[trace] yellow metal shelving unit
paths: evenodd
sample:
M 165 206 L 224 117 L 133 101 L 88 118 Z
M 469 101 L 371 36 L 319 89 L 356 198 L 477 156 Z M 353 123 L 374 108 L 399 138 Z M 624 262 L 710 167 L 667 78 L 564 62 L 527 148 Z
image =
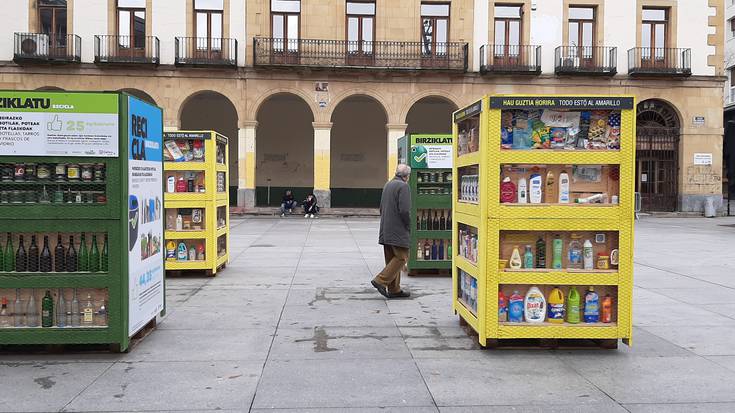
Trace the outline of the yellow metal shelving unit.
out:
M 479 101 L 454 113 L 453 126 L 454 140 L 453 245 L 457 246 L 453 252 L 453 310 L 476 331 L 481 345 L 494 346 L 502 339 L 621 339 L 630 346 L 632 335 L 633 246 L 635 141 L 635 99 L 630 96 L 486 96 Z M 501 114 L 503 110 L 531 108 L 561 110 L 569 109 L 585 111 L 608 109 L 620 109 L 620 150 L 547 150 L 541 149 L 525 150 L 501 149 Z M 568 167 L 574 165 L 609 165 L 619 169 L 619 204 L 517 204 L 500 202 L 500 187 L 503 165 L 544 165 Z M 593 231 L 615 233 L 618 241 L 619 263 L 615 270 L 526 269 L 514 270 L 500 268 L 499 261 L 510 257 L 501 256 L 501 235 L 502 231 L 551 232 Z M 501 286 L 534 286 L 592 286 L 615 289 L 614 312 L 616 316 L 612 323 L 539 324 L 498 322 L 498 292 Z M 459 255 L 459 226 L 477 228 L 478 241 L 477 266 Z M 468 203 L 459 201 L 462 170 L 469 167 L 479 175 L 478 202 Z M 478 120 L 478 142 L 473 152 L 462 154 L 459 124 L 472 117 Z M 460 289 L 460 271 L 472 276 L 477 283 L 476 312 L 462 299 Z
M 200 192 L 197 187 L 194 192 L 170 192 L 167 187 L 164 196 L 164 206 L 167 218 L 165 235 L 166 243 L 170 240 L 178 246 L 179 242 L 193 241 L 195 243 L 204 242 L 204 259 L 187 260 L 167 259 L 165 266 L 167 271 L 202 270 L 213 276 L 221 269 L 225 267 L 229 259 L 229 241 L 228 166 L 228 138 L 213 131 L 176 131 L 164 133 L 164 141 L 203 141 L 204 161 L 164 161 L 164 171 L 166 181 L 171 176 L 178 178 L 181 174 L 191 172 L 204 173 L 204 178 L 201 182 L 204 190 Z M 201 229 L 188 229 L 176 230 L 175 218 L 179 211 L 197 209 L 203 214 Z M 175 210 L 177 214 L 169 214 L 170 210 Z M 225 248 L 219 248 L 221 243 Z M 175 221 L 171 222 L 172 215 Z

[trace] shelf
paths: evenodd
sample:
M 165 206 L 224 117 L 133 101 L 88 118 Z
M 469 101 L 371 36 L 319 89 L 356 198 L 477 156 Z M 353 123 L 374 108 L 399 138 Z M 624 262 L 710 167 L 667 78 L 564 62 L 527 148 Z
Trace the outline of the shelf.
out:
M 455 212 L 461 213 L 473 216 L 480 217 L 480 205 L 475 203 L 457 202 L 456 205 Z
M 106 327 L 86 326 L 84 327 L 68 327 L 63 328 L 53 327 L 34 327 L 2 328 L 2 344 L 7 345 L 56 344 L 107 344 L 116 342 L 118 340 L 115 336 L 115 327 Z
M 419 182 L 415 183 L 418 185 L 427 186 L 443 186 L 452 185 L 452 182 L 450 181 L 448 182 Z
M 205 192 L 176 192 L 172 193 L 164 193 L 165 203 L 172 201 L 193 201 L 198 202 L 205 201 L 209 199 L 211 195 Z
M 104 186 L 108 184 L 104 181 L 49 181 L 43 180 L 45 181 L 0 181 L 0 187 L 6 185 L 22 187 L 25 186 L 41 186 L 45 185 L 51 187 L 63 186 L 66 187 L 89 186 Z
M 216 261 L 218 267 L 223 264 L 226 264 L 228 261 L 229 257 L 229 253 L 226 251 L 224 255 L 218 257 Z
M 418 195 L 414 201 L 415 206 L 413 207 L 416 209 L 452 209 L 452 204 L 451 195 L 445 194 L 440 195 Z
M 448 260 L 418 260 L 414 259 L 411 265 L 411 269 L 450 269 L 451 267 L 452 261 Z
M 526 270 L 521 270 L 517 271 L 498 271 L 499 284 L 546 285 L 607 285 L 614 286 L 619 284 L 619 273 L 615 270 L 607 271 L 563 272 L 559 271 L 543 270 L 532 271 Z
M 620 219 L 623 210 L 619 205 L 609 204 L 506 204 L 501 203 L 495 215 L 491 206 L 490 216 L 501 218 L 517 218 L 538 217 L 542 215 L 545 218 L 572 219 Z
M 198 162 L 189 161 L 191 162 L 174 162 L 168 161 L 164 163 L 164 171 L 205 171 L 207 168 L 207 163 L 202 161 L 202 162 L 196 161 Z
M 189 260 L 185 261 L 171 260 L 172 261 L 167 260 L 165 263 L 165 270 L 176 270 L 207 269 L 211 269 L 211 265 L 208 265 L 207 260 Z
M 474 215 L 470 215 L 463 212 L 457 212 L 453 214 L 453 220 L 460 224 L 465 224 L 479 229 L 480 224 L 480 220 L 479 216 Z
M 226 192 L 217 192 L 216 195 L 216 200 L 219 201 L 228 201 L 229 199 L 229 194 Z
M 417 239 L 452 239 L 452 233 L 451 229 L 447 230 L 414 230 Z
M 198 200 L 194 201 L 190 200 L 173 200 L 167 199 L 169 200 L 165 200 L 164 207 L 166 209 L 177 209 L 181 208 L 188 209 L 195 208 L 206 209 L 207 201 L 202 199 L 203 200 Z
M 498 324 L 498 338 L 504 339 L 515 338 L 548 338 L 571 339 L 575 338 L 584 339 L 610 339 L 623 338 L 620 334 L 617 323 L 598 323 L 588 324 L 584 323 L 574 324 L 565 323 L 561 324 L 557 324 L 545 322 L 540 324 L 503 322 Z
M 186 239 L 207 239 L 207 230 L 183 230 L 179 231 L 173 230 L 166 230 L 164 236 L 166 240 L 173 239 L 181 240 Z
M 624 157 L 619 151 L 567 151 L 561 150 L 557 151 L 547 150 L 508 150 L 499 152 L 499 158 L 497 162 L 500 164 L 521 164 L 526 165 L 549 164 L 563 164 L 578 165 L 591 164 L 614 165 L 620 164 Z
M 459 168 L 467 166 L 476 165 L 480 164 L 480 151 L 467 154 L 456 157 L 456 167 Z
M 501 220 L 494 218 L 489 218 L 489 220 L 496 221 L 500 231 L 509 230 L 538 231 L 538 232 L 545 231 L 621 231 L 625 225 L 621 220 L 611 219 L 586 219 L 582 220 L 548 219 L 520 218 L 509 220 Z
M 106 288 L 113 284 L 113 277 L 111 277 L 109 272 L 105 273 L 100 272 L 96 273 L 85 272 L 65 273 L 52 272 L 44 273 L 8 272 L 10 273 L 0 273 L 0 282 L 4 288 L 62 288 L 69 287 L 92 288 Z
M 478 318 L 464 303 L 461 299 L 457 298 L 455 301 L 455 307 L 456 311 L 467 323 L 467 324 L 471 326 L 475 332 L 480 333 L 479 322 Z
M 228 168 L 226 164 L 221 164 L 217 163 L 215 169 L 218 172 L 227 172 L 228 170 Z
M 475 279 L 479 278 L 479 274 L 480 274 L 478 266 L 476 264 L 461 256 L 458 255 L 454 257 L 454 265 L 458 268 L 462 270 L 470 275 Z
M 218 227 L 216 230 L 216 236 L 218 237 L 227 234 L 227 226 L 223 226 L 225 227 Z
M 215 203 L 217 207 L 226 206 L 226 207 L 229 206 L 229 199 L 217 199 Z

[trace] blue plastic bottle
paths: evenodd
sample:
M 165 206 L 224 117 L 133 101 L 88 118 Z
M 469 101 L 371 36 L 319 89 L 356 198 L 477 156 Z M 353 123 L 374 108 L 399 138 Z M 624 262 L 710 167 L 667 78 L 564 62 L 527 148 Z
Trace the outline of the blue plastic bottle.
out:
M 593 287 L 590 287 L 588 291 L 586 292 L 584 300 L 584 310 L 583 314 L 585 323 L 595 323 L 599 322 L 600 304 L 599 295 L 595 292 Z
M 524 304 L 524 298 L 517 290 L 512 294 L 509 299 L 509 310 L 508 317 L 510 322 L 514 322 L 518 323 L 523 322 Z

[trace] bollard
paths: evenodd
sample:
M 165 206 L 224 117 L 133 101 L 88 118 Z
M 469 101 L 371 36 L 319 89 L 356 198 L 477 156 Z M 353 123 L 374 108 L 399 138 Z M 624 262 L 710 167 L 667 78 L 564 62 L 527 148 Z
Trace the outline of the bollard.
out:
M 704 213 L 705 217 L 711 218 L 716 216 L 716 210 L 714 206 L 714 201 L 712 197 L 708 197 L 705 202 Z

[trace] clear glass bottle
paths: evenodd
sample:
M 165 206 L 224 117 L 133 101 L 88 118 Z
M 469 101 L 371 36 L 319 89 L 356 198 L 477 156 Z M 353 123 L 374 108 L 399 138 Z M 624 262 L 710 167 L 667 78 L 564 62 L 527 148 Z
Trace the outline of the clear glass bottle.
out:
M 92 299 L 91 294 L 87 294 L 87 298 L 85 303 L 82 309 L 82 325 L 88 326 L 90 325 L 94 325 L 94 317 L 95 313 L 94 306 Z
M 70 318 L 72 322 L 70 323 L 72 327 L 76 327 L 80 326 L 80 305 L 77 296 L 77 290 L 76 287 L 73 291 L 73 298 L 71 304 L 71 314 Z
M 58 288 L 58 295 L 56 307 L 56 321 L 57 327 L 67 327 L 67 307 L 66 302 L 64 298 L 64 293 L 62 288 Z
M 22 307 L 21 293 L 21 289 L 16 289 L 16 297 L 13 308 L 14 324 L 12 324 L 16 327 L 20 327 L 24 326 L 24 315 Z
M 39 320 L 38 307 L 35 298 L 35 290 L 31 289 L 30 295 L 28 301 L 26 311 L 26 325 L 29 327 L 39 327 Z

